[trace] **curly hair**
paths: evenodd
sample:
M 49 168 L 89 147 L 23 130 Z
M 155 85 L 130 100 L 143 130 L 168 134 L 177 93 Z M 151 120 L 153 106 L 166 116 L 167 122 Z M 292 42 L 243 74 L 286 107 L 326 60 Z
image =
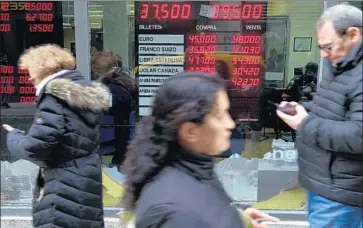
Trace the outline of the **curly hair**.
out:
M 40 81 L 46 77 L 57 72 L 61 70 L 74 70 L 76 66 L 76 62 L 74 57 L 70 51 L 59 46 L 54 44 L 42 44 L 42 45 L 31 47 L 24 52 L 21 56 L 18 64 L 20 68 L 27 69 L 31 77 L 35 79 L 35 81 Z
M 173 159 L 177 156 L 178 150 L 173 150 L 174 146 L 179 146 L 178 141 L 178 129 L 183 123 L 190 122 L 202 124 L 206 116 L 214 108 L 216 97 L 216 93 L 221 90 L 225 90 L 225 85 L 223 80 L 217 75 L 193 72 L 184 72 L 180 74 L 170 77 L 159 89 L 153 102 L 151 115 L 143 118 L 137 123 L 134 138 L 130 141 L 124 165 L 127 175 L 125 186 L 126 188 L 123 203 L 126 209 L 132 211 L 135 209 L 135 204 L 139 197 L 143 186 L 162 170 L 162 168 L 172 163 Z

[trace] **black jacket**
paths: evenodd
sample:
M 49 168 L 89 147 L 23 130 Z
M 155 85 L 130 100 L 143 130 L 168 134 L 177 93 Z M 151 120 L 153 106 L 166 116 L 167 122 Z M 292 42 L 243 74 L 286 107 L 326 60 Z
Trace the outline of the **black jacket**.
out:
M 96 152 L 99 144 L 99 124 L 102 117 L 102 110 L 108 106 L 108 90 L 99 84 L 91 83 L 83 78 L 78 71 L 69 71 L 48 82 L 38 97 L 36 114 L 32 125 L 26 134 L 17 129 L 9 133 L 7 137 L 7 145 L 12 154 L 18 158 L 28 160 L 42 167 L 44 182 L 44 192 L 40 199 L 36 199 L 33 208 L 33 227 L 96 228 L 104 228 L 103 216 L 101 158 Z M 39 195 L 39 192 L 34 194 Z
M 104 117 L 102 121 L 102 125 L 108 125 L 100 128 L 101 140 L 99 151 L 100 154 L 114 154 L 113 162 L 120 165 L 122 164 L 125 156 L 126 150 L 127 145 L 130 138 L 130 122 L 129 124 L 130 113 L 132 110 L 133 98 L 131 92 L 122 86 L 105 78 L 102 82 L 106 85 L 112 94 L 112 105 L 109 109 L 104 112 Z M 117 125 L 112 127 L 110 125 Z
M 333 68 L 328 61 L 325 61 L 325 67 L 326 71 L 323 76 L 322 80 L 313 101 L 304 105 L 309 111 L 309 115 L 300 125 L 297 132 L 298 134 L 296 142 L 299 156 L 299 166 L 300 170 L 299 175 L 301 185 L 311 192 L 318 194 L 324 197 L 341 203 L 358 206 L 363 206 L 363 176 L 362 125 L 362 59 L 358 57 L 363 53 L 360 44 L 339 64 L 337 68 Z
M 141 195 L 137 203 L 136 212 L 136 228 L 200 228 L 239 228 L 244 227 L 236 209 L 230 205 L 231 201 L 224 190 L 214 171 L 214 160 L 209 156 L 181 151 L 180 155 L 172 165 L 166 167 L 149 183 L 142 190 Z

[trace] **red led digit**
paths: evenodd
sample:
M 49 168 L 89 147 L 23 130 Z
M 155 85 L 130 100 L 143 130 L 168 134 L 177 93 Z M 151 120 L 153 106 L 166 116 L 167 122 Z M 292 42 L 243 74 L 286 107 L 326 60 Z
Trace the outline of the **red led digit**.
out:
M 152 4 L 152 6 L 154 10 L 154 17 L 152 18 L 156 19 L 160 19 L 159 13 L 160 9 L 160 8 L 159 4 Z
M 191 4 L 183 4 L 182 6 L 181 15 L 181 19 L 187 19 L 191 18 Z
M 12 66 L 2 65 L 0 68 L 0 70 L 1 68 L 0 73 L 11 74 L 14 72 L 14 67 Z
M 15 90 L 15 87 L 13 86 L 0 86 L 0 94 L 13 94 Z
M 9 9 L 10 3 L 8 2 L 0 2 L 0 10 L 3 11 L 9 11 Z
M 180 5 L 178 4 L 172 4 L 171 7 L 171 13 L 170 18 L 172 19 L 176 19 L 180 17 Z
M 213 7 L 214 15 L 213 13 L 212 19 L 218 19 L 219 18 L 219 14 L 220 6 L 218 4 L 214 4 Z
M 34 88 L 36 87 L 30 86 L 21 86 L 19 92 L 21 94 L 34 94 L 36 89 Z
M 242 8 L 242 19 L 249 19 L 251 16 L 252 5 L 250 4 L 244 4 Z
M 222 13 L 223 11 L 222 19 L 229 19 L 230 17 L 230 5 L 224 4 L 226 5 L 222 5 Z
M 162 4 L 161 7 L 161 18 L 163 19 L 167 19 L 169 17 L 169 13 L 168 4 Z
M 48 11 L 52 10 L 53 6 L 53 4 L 51 3 L 43 3 L 39 2 L 41 3 L 33 3 L 31 8 L 32 10 L 43 11 Z
M 144 19 L 148 18 L 149 12 L 149 5 L 147 4 L 143 4 L 141 5 L 140 14 L 140 19 Z
M 232 19 L 240 19 L 241 15 L 241 11 L 239 9 L 240 5 L 236 4 L 235 3 L 232 7 Z
M 0 24 L 0 32 L 10 32 L 11 31 L 11 27 L 10 24 Z
M 260 19 L 262 17 L 263 9 L 263 4 L 255 4 L 253 8 L 252 17 L 254 19 Z
M 9 21 L 10 19 L 10 14 L 8 13 L 0 13 L 0 21 Z
M 14 77 L 12 76 L 1 76 L 0 79 L 0 83 L 3 84 L 10 84 L 14 83 Z
M 260 79 L 253 79 L 252 85 L 255 86 L 257 86 L 259 83 Z
M 20 103 L 24 103 L 22 104 L 29 103 L 34 103 L 36 99 L 36 97 L 34 96 L 21 96 L 20 99 Z

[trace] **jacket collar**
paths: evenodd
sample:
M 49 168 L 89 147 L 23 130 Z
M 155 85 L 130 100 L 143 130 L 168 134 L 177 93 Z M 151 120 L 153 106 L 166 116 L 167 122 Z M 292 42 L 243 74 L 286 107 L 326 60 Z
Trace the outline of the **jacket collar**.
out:
M 41 81 L 40 82 L 36 87 L 36 96 L 39 96 L 44 88 L 47 84 L 49 82 L 55 78 L 61 75 L 66 73 L 67 72 L 69 71 L 67 70 L 63 70 L 59 71 L 53 74 L 46 77 Z
M 362 59 L 362 42 L 359 43 L 359 44 L 354 47 L 348 55 L 339 62 L 338 62 L 336 67 L 334 68 L 333 69 L 334 75 L 337 75 L 349 70 L 353 69 Z
M 172 149 L 174 150 L 178 150 L 176 154 L 175 159 L 173 163 L 173 166 L 191 176 L 199 180 L 204 180 L 213 179 L 215 178 L 214 167 L 215 163 L 215 159 L 211 156 L 199 153 L 188 151 L 185 150 L 178 146 L 179 147 Z

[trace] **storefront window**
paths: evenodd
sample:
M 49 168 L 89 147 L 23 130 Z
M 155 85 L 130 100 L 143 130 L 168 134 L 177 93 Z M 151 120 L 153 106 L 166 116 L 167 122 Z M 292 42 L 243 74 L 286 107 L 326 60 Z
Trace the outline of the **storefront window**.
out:
M 231 148 L 219 156 L 216 170 L 227 191 L 236 202 L 251 205 L 262 209 L 285 210 L 305 210 L 305 192 L 299 186 L 297 178 L 297 153 L 294 147 L 294 132 L 277 118 L 274 104 L 286 100 L 312 99 L 313 94 L 307 97 L 295 94 L 294 89 L 304 76 L 306 63 L 311 63 L 316 74 L 316 81 L 320 56 L 316 47 L 315 22 L 323 11 L 323 4 L 319 2 L 313 3 L 300 0 L 293 1 L 237 2 L 208 1 L 190 2 L 185 1 L 173 2 L 134 2 L 90 1 L 89 8 L 92 51 L 111 51 L 121 56 L 123 63 L 123 70 L 135 78 L 138 89 L 136 100 L 138 117 L 148 116 L 153 96 L 163 81 L 174 74 L 187 70 L 193 71 L 218 72 L 229 82 L 229 92 L 232 109 L 231 113 L 238 126 L 233 132 Z M 112 154 L 104 154 L 104 170 L 105 206 L 119 205 L 123 189 L 124 175 L 111 166 Z M 100 27 L 96 26 L 96 7 L 102 16 L 99 20 Z
M 18 59 L 24 50 L 31 46 L 46 43 L 53 43 L 70 49 L 74 48 L 73 2 L 63 1 L 56 1 L 52 2 L 48 1 L 0 1 L 0 76 L 1 120 L 2 124 L 6 123 L 16 128 L 27 130 L 33 121 L 33 117 L 35 113 L 35 89 L 28 79 L 28 73 L 18 68 L 17 65 Z M 31 205 L 33 181 L 31 180 L 38 174 L 32 172 L 33 168 L 32 164 L 11 156 L 6 147 L 6 134 L 5 130 L 1 129 L 1 144 L 0 148 L 1 156 L 1 206 L 17 206 L 22 205 L 29 206 Z
M 88 1 L 88 21 L 92 80 L 98 75 L 94 57 L 104 54 L 113 58 L 117 73 L 129 77 L 135 89 L 126 88 L 132 99 L 122 117 L 114 114 L 103 120 L 101 133 L 103 166 L 104 207 L 119 207 L 123 192 L 124 176 L 118 166 L 123 160 L 114 156 L 125 153 L 125 146 L 115 145 L 116 139 L 132 138 L 132 126 L 137 118 L 148 115 L 153 96 L 165 79 L 185 70 L 194 71 L 217 72 L 228 81 L 232 115 L 237 124 L 232 136 L 231 148 L 218 156 L 216 170 L 229 195 L 238 203 L 252 205 L 261 209 L 284 210 L 305 210 L 305 191 L 299 187 L 297 176 L 297 153 L 294 147 L 294 132 L 277 118 L 274 104 L 286 100 L 312 99 L 313 94 L 296 94 L 295 88 L 302 80 L 306 71 L 304 67 L 309 63 L 317 74 L 321 55 L 316 47 L 315 22 L 323 11 L 323 3 L 300 0 L 284 1 L 178 1 L 148 1 Z M 17 60 L 24 49 L 36 44 L 52 42 L 61 45 L 75 53 L 74 1 L 28 2 L 1 2 L 0 20 L 1 80 L 1 122 L 26 130 L 30 125 L 35 111 L 33 87 L 27 82 L 27 74 L 16 67 Z M 26 166 L 9 155 L 5 142 L 5 132 L 1 129 L 1 206 L 31 205 L 31 164 Z

